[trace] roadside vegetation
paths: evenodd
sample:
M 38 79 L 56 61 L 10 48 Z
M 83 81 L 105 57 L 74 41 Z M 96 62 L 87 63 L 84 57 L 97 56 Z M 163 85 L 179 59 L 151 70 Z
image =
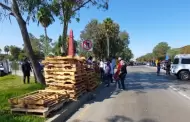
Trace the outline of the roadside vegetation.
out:
M 34 83 L 34 79 L 32 77 L 31 79 L 31 83 L 29 84 L 23 84 L 22 79 L 22 77 L 13 75 L 6 75 L 8 76 L 0 77 L 0 121 L 5 122 L 43 122 L 44 120 L 44 118 L 28 115 L 11 114 L 10 111 L 10 106 L 8 102 L 8 99 L 16 96 L 23 95 L 23 94 L 31 92 L 36 90 L 43 89 L 43 86 L 39 84 Z

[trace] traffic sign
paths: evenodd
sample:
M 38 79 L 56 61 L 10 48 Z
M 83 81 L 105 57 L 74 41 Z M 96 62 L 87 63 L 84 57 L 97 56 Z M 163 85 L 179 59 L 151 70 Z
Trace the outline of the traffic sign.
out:
M 87 51 L 92 51 L 92 46 L 93 48 L 92 41 L 88 40 L 84 40 L 82 43 L 82 48 Z

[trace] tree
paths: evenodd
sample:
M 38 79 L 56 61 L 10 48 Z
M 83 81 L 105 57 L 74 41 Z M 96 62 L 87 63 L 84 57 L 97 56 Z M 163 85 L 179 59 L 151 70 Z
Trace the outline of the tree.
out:
M 8 53 L 6 54 L 8 55 L 9 50 L 10 52 L 9 48 L 10 50 L 9 46 L 5 46 L 4 48 L 4 52 Z
M 61 46 L 61 42 L 62 38 L 61 35 L 60 35 L 57 41 L 52 44 L 53 46 L 52 52 L 57 56 L 60 56 L 61 54 L 61 48 L 62 50 Z
M 47 27 L 51 24 L 53 23 L 54 19 L 52 15 L 49 7 L 45 6 L 44 6 L 40 8 L 37 14 L 37 16 L 39 23 L 42 23 L 40 24 L 44 27 L 45 37 L 45 38 L 42 37 L 42 36 L 39 38 L 43 39 L 43 40 L 41 40 L 43 42 L 44 46 L 44 50 L 45 48 L 44 52 L 45 56 L 47 56 L 49 51 L 49 41 L 50 41 L 47 35 Z M 44 41 L 43 41 L 44 40 L 46 40 Z
M 43 52 L 44 56 L 48 56 L 51 51 L 52 53 L 52 46 L 51 42 L 52 44 L 52 39 L 48 37 L 46 37 L 43 35 L 41 35 L 39 41 L 40 39 L 40 44 L 42 49 L 40 50 Z
M 175 56 L 180 53 L 180 48 L 171 48 L 173 49 L 169 49 L 167 52 L 168 55 L 173 62 Z
M 0 55 L 2 51 L 2 50 L 0 47 Z
M 180 49 L 180 53 L 183 54 L 190 54 L 190 45 L 186 45 L 188 46 L 185 46 Z
M 37 9 L 43 4 L 45 4 L 46 1 L 44 0 L 12 0 L 11 2 L 7 0 L 5 0 L 0 2 L 0 7 L 2 8 L 1 12 L 1 16 L 5 15 L 6 17 L 8 12 L 10 14 L 8 15 L 15 17 L 19 26 L 23 39 L 25 47 L 26 52 L 28 55 L 32 65 L 35 73 L 37 77 L 37 79 L 40 83 L 45 84 L 45 80 L 42 74 L 38 69 L 37 66 L 38 68 L 37 62 L 35 58 L 34 52 L 33 52 L 29 37 L 28 32 L 26 25 L 29 20 L 31 19 L 35 20 L 35 17 Z M 24 15 L 27 16 L 26 22 L 24 19 L 22 15 Z
M 168 44 L 169 43 L 163 42 L 158 43 L 154 48 L 153 51 L 154 56 L 158 59 L 161 60 L 165 59 L 166 54 L 167 52 L 170 48 Z
M 81 33 L 80 38 L 81 36 L 81 40 L 85 40 L 89 39 L 89 40 L 93 41 L 93 52 L 86 52 L 86 51 L 81 49 L 80 53 L 83 55 L 93 55 L 98 59 L 103 59 L 107 57 L 107 36 L 109 39 L 110 47 L 110 51 L 109 55 L 112 56 L 122 56 L 126 55 L 126 57 L 132 57 L 131 49 L 130 51 L 128 50 L 129 40 L 129 36 L 127 32 L 125 31 L 120 31 L 120 28 L 118 24 L 114 22 L 111 18 L 107 18 L 101 23 L 94 19 L 89 22 L 85 27 L 85 28 Z
M 79 13 L 80 9 L 87 6 L 91 4 L 91 5 L 96 6 L 99 8 L 109 9 L 108 8 L 108 0 L 58 0 L 54 0 L 51 8 L 56 16 L 58 16 L 63 24 L 62 42 L 63 53 L 66 55 L 67 47 L 66 48 L 67 35 L 68 25 L 72 18 L 74 18 L 79 22 L 80 19 L 77 16 Z M 78 11 L 78 14 L 77 13 Z
M 21 52 L 21 48 L 17 47 L 18 46 L 11 45 L 10 47 L 10 51 L 12 59 L 13 60 L 18 60 L 19 59 L 19 55 Z

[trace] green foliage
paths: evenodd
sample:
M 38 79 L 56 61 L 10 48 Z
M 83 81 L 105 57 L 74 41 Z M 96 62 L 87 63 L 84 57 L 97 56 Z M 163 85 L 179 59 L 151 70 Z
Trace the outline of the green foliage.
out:
M 169 49 L 167 52 L 168 55 L 173 62 L 175 56 L 180 53 L 180 48 L 171 48 L 173 49 Z
M 0 55 L 2 51 L 2 50 L 0 47 Z
M 103 59 L 107 57 L 107 37 L 109 38 L 110 48 L 110 56 L 120 56 L 124 57 L 128 60 L 132 58 L 133 56 L 131 51 L 128 47 L 129 41 L 129 36 L 127 32 L 125 31 L 120 31 L 120 29 L 119 25 L 109 18 L 106 19 L 102 22 L 104 23 L 100 23 L 96 20 L 95 19 L 90 21 L 86 26 L 84 30 L 82 31 L 80 36 L 82 40 L 86 40 L 88 39 L 92 41 L 93 41 L 93 52 L 87 52 L 83 50 L 82 51 L 82 47 L 79 52 L 80 52 L 79 55 L 94 55 L 96 58 L 101 59 L 99 58 Z
M 63 30 L 62 39 L 62 43 L 63 53 L 66 54 L 67 50 L 67 37 L 68 25 L 71 21 L 72 18 L 75 18 L 78 23 L 80 20 L 79 12 L 81 8 L 86 7 L 90 8 L 90 5 L 97 6 L 99 8 L 108 9 L 108 1 L 100 0 L 63 0 L 57 1 L 59 0 L 53 0 L 52 4 L 51 5 L 51 9 L 54 14 L 55 15 L 60 18 L 62 25 L 63 23 Z
M 60 56 L 61 54 L 61 45 L 62 47 L 61 42 L 62 37 L 60 35 L 57 41 L 53 43 L 53 47 L 52 51 L 56 56 Z
M 0 112 L 0 120 L 3 122 L 43 122 L 44 120 L 44 118 L 32 116 L 30 115 L 25 115 L 11 114 L 10 111 L 10 104 L 8 103 L 8 99 L 10 99 L 10 98 L 25 94 L 29 92 L 35 91 L 36 90 L 43 89 L 42 85 L 34 83 L 34 82 L 34 80 L 32 77 L 31 82 L 33 82 L 33 83 L 29 84 L 23 84 L 21 77 L 12 75 L 6 75 L 8 76 L 0 77 Z
M 190 54 L 190 45 L 186 45 L 188 46 L 185 46 L 180 49 L 180 53 L 183 54 Z
M 19 59 L 19 55 L 21 52 L 21 48 L 17 47 L 18 46 L 11 45 L 10 48 L 10 52 L 13 59 L 14 60 L 18 60 Z
M 12 61 L 11 68 L 14 70 L 19 70 L 19 65 L 17 61 L 15 60 L 16 61 Z
M 51 11 L 49 7 L 48 6 L 44 6 L 42 7 L 38 10 L 37 17 L 40 24 L 41 22 L 41 25 L 45 28 L 47 28 L 51 23 L 52 25 L 53 21 L 55 21 L 51 13 Z
M 8 55 L 8 53 L 10 50 L 9 51 L 9 46 L 5 46 L 4 49 L 4 53 L 5 51 Z
M 47 38 L 43 35 L 41 35 L 39 41 L 40 41 L 41 49 L 42 53 L 43 51 L 44 56 L 48 56 L 50 52 L 51 54 L 52 50 L 52 39 L 48 37 Z
M 170 48 L 168 44 L 169 43 L 163 42 L 158 43 L 155 47 L 154 46 L 153 53 L 155 57 L 156 58 L 160 60 L 166 59 L 165 58 L 167 52 Z
M 148 53 L 136 59 L 138 61 L 142 62 L 155 60 L 154 54 L 152 53 Z

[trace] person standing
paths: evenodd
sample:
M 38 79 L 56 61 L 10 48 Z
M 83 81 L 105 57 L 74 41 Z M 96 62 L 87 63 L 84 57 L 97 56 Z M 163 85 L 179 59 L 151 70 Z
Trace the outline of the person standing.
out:
M 160 67 L 161 69 L 160 65 L 160 61 L 158 61 L 157 66 L 157 75 L 160 75 Z
M 110 63 L 107 59 L 107 62 L 105 66 L 104 73 L 104 77 L 106 85 L 108 88 L 110 85 L 110 76 L 111 70 Z
M 114 64 L 112 64 L 111 60 L 110 63 L 111 61 L 110 66 L 111 69 L 110 74 L 110 82 L 113 83 L 113 79 L 114 71 Z
M 117 70 L 115 74 L 114 72 L 114 78 L 116 82 L 116 86 L 118 84 L 119 89 L 121 89 L 121 82 L 119 76 L 121 69 L 121 65 L 122 67 L 121 62 L 121 57 L 119 57 L 118 59 Z
M 125 62 L 123 61 L 125 60 L 121 60 L 121 68 L 119 76 L 121 84 L 123 90 L 125 90 L 125 79 L 127 72 L 127 66 Z
M 116 67 L 116 61 L 114 55 L 111 62 L 112 64 L 114 70 Z
M 29 85 L 30 81 L 30 76 L 31 68 L 30 63 L 29 63 L 27 58 L 25 58 L 23 63 L 22 64 L 23 80 L 24 85 L 26 83 L 26 79 L 27 77 L 27 82 Z
M 171 62 L 170 58 L 166 64 L 166 75 L 170 75 Z
M 100 69 L 100 73 L 102 82 L 103 82 L 104 72 L 104 64 L 102 60 L 102 58 L 99 65 Z

